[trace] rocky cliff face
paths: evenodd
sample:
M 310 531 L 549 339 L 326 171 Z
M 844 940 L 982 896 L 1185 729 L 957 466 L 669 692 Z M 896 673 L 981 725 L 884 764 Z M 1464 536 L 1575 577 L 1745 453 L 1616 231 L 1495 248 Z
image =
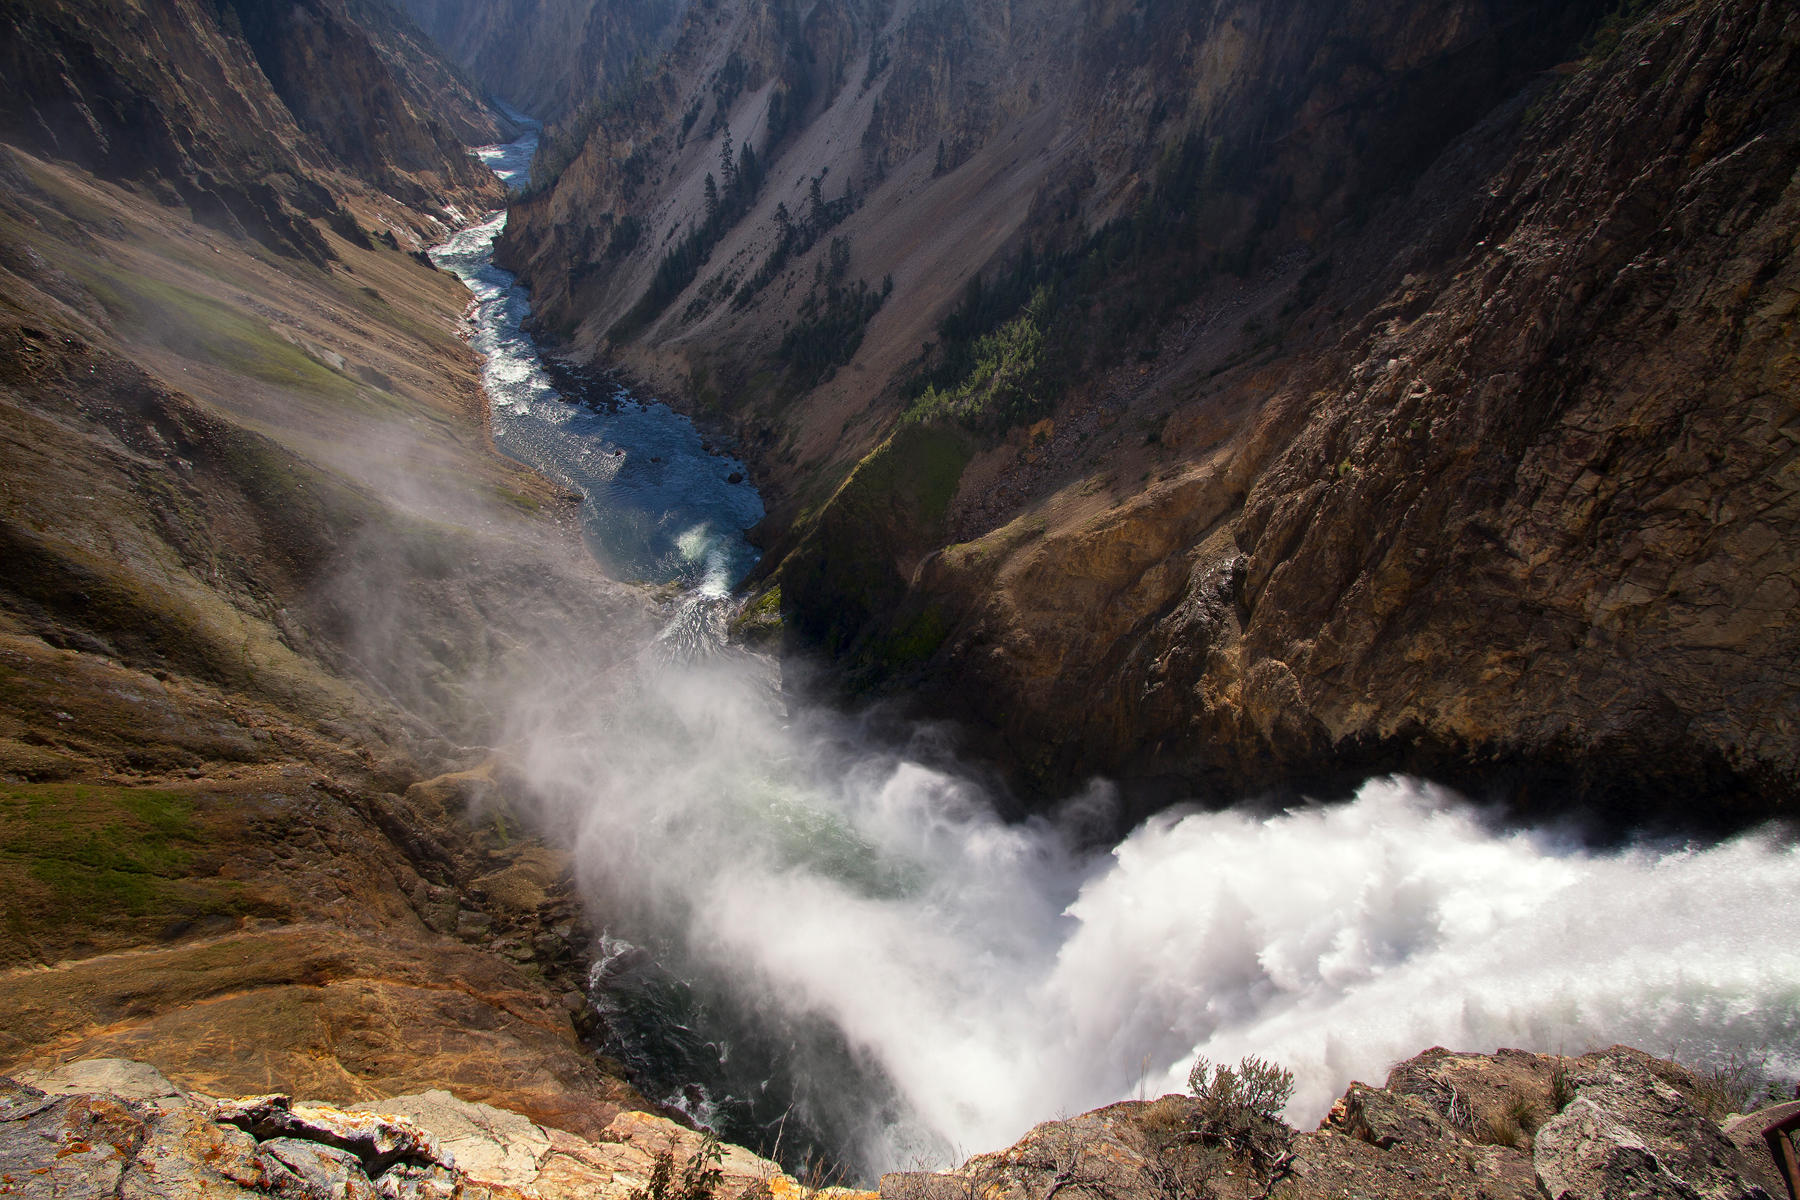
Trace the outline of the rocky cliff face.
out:
M 698 6 L 662 74 L 600 116 L 556 182 L 516 211 L 506 250 L 529 277 L 546 320 L 586 353 L 612 360 L 743 426 L 772 499 L 771 556 L 790 628 L 834 653 L 863 687 L 902 683 L 957 713 L 1031 785 L 1053 789 L 1096 769 L 1228 796 L 1288 779 L 1395 767 L 1506 781 L 1529 804 L 1585 798 L 1635 814 L 1730 820 L 1793 805 L 1800 746 L 1785 714 L 1795 700 L 1791 369 L 1793 22 L 1779 7 L 1739 0 L 1614 13 L 1530 5 L 1272 9 L 1248 3 L 1148 12 L 1088 5 Z M 756 153 L 757 184 L 725 190 L 724 129 Z
M 491 174 L 465 153 L 465 146 L 499 140 L 497 124 L 466 83 L 429 52 L 422 36 L 388 5 L 367 0 L 357 3 L 269 4 L 256 0 L 240 0 L 222 6 L 228 30 L 241 33 L 265 76 L 295 121 L 353 173 L 416 205 L 455 199 L 455 193 L 481 193 L 491 188 Z
M 486 91 L 543 120 L 567 117 L 610 86 L 626 79 L 634 60 L 652 55 L 683 6 L 678 0 L 631 0 L 627 3 L 569 0 L 402 0 L 406 10 L 447 56 L 467 69 Z
M 715 1168 L 703 1195 L 730 1200 L 752 1193 L 802 1199 L 817 1194 L 781 1172 L 777 1165 L 732 1145 L 709 1163 L 701 1135 L 662 1118 L 636 1112 L 619 1114 L 588 1138 L 536 1122 L 516 1111 L 464 1100 L 441 1090 L 386 1097 L 348 1110 L 278 1094 L 222 1100 L 188 1091 L 145 1063 L 119 1059 L 91 1059 L 17 1079 L 0 1079 L 0 1177 L 9 1194 L 29 1196 L 127 1195 L 183 1200 L 190 1197 L 389 1198 L 393 1200 L 593 1200 L 622 1200 L 648 1185 L 659 1164 Z
M 654 1107 L 585 1046 L 588 927 L 565 861 L 507 807 L 518 787 L 479 747 L 493 740 L 496 699 L 575 625 L 633 628 L 644 606 L 597 575 L 556 489 L 492 453 L 474 359 L 455 333 L 468 293 L 416 253 L 446 229 L 446 201 L 480 205 L 499 193 L 468 182 L 464 152 L 418 108 L 423 67 L 407 84 L 374 30 L 336 28 L 344 6 L 282 5 L 261 52 L 286 55 L 282 87 L 342 88 L 304 115 L 289 107 L 252 50 L 251 8 L 44 4 L 7 7 L 7 84 L 0 138 L 0 779 L 0 1061 L 10 1071 L 123 1052 L 219 1093 L 264 1092 L 276 1079 L 341 1104 L 442 1087 L 595 1135 L 621 1110 Z M 69 1117 L 119 1135 L 93 1152 L 115 1168 L 156 1137 L 151 1117 L 123 1102 Z M 372 125 L 358 165 L 327 145 L 331 115 Z
M 1007 677 L 992 691 L 1046 709 L 1059 686 L 1105 696 L 1066 743 L 1112 744 L 1117 762 L 1157 744 L 1163 761 L 1257 777 L 1342 756 L 1529 758 L 1678 799 L 1692 787 L 1757 808 L 1792 804 L 1798 749 L 1782 712 L 1799 682 L 1786 665 L 1795 628 L 1792 358 L 1784 348 L 1795 267 L 1786 243 L 1797 214 L 1786 154 L 1796 135 L 1786 67 L 1795 46 L 1792 20 L 1761 5 L 1721 5 L 1654 13 L 1608 59 L 1590 61 L 1499 119 L 1516 123 L 1516 148 L 1458 205 L 1480 138 L 1462 145 L 1391 214 L 1433 217 L 1396 245 L 1386 271 L 1366 257 L 1324 269 L 1385 277 L 1366 306 L 1334 287 L 1253 366 L 1196 386 L 1167 409 L 1154 487 L 982 564 L 982 540 L 921 572 L 967 616 L 945 654 Z M 1075 632 L 1048 582 L 1072 567 L 1109 593 L 1109 637 Z M 1325 336 L 1311 353 L 1282 352 L 1311 319 Z M 1294 318 L 1264 310 L 1265 329 Z
M 106 2 L 11 0 L 0 11 L 8 89 L 0 104 L 0 131 L 20 149 L 71 162 L 109 179 L 139 182 L 159 202 L 184 204 L 203 222 L 254 237 L 282 252 L 319 260 L 329 253 L 313 222 L 337 215 L 351 195 L 373 185 L 414 205 L 493 203 L 500 195 L 491 177 L 469 161 L 458 138 L 499 132 L 472 95 L 384 8 L 385 24 L 357 25 L 342 0 L 315 0 L 301 5 L 193 2 L 147 8 Z

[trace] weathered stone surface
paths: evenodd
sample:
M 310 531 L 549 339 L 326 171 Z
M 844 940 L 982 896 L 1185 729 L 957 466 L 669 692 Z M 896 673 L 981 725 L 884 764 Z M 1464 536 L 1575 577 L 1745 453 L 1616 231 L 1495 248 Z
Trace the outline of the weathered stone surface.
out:
M 255 1190 L 279 1194 L 282 1183 L 294 1184 L 290 1168 L 266 1154 L 253 1137 L 238 1128 L 213 1121 L 204 1105 L 178 1100 L 152 1119 L 149 1138 L 126 1173 L 120 1194 L 140 1200 L 215 1200 L 234 1200 Z
M 146 1064 L 112 1059 L 71 1063 L 43 1076 L 54 1092 L 0 1076 L 0 1195 L 126 1197 L 136 1200 L 233 1200 L 252 1195 L 312 1200 L 621 1200 L 647 1185 L 660 1154 L 679 1166 L 702 1147 L 702 1134 L 642 1113 L 619 1113 L 596 1142 L 537 1124 L 522 1114 L 461 1099 L 441 1090 L 394 1098 L 349 1111 L 273 1095 L 214 1100 L 182 1091 Z M 737 1146 L 723 1146 L 719 1200 L 755 1193 L 759 1200 L 808 1200 L 814 1193 L 780 1171 L 777 1165 Z M 869 1194 L 833 1189 L 827 1200 L 870 1200 Z M 131 1095 L 94 1090 L 118 1081 Z
M 324 1105 L 294 1105 L 288 1096 L 275 1095 L 220 1101 L 213 1109 L 214 1120 L 240 1128 L 260 1140 L 293 1139 L 331 1147 L 354 1156 L 371 1175 L 376 1175 L 402 1160 L 422 1165 L 446 1161 L 444 1152 L 430 1134 L 403 1120 L 365 1112 L 351 1112 Z
M 378 1193 L 356 1155 L 330 1145 L 287 1137 L 275 1137 L 262 1142 L 261 1154 L 270 1171 L 271 1190 L 279 1194 L 297 1194 L 309 1200 L 378 1200 Z
M 1760 1184 L 1749 1157 L 1679 1091 L 1652 1072 L 1641 1055 L 1619 1050 L 1583 1059 L 1572 1078 L 1576 1098 L 1538 1131 L 1532 1161 L 1552 1200 L 1624 1200 L 1641 1197 L 1717 1200 L 1773 1200 Z
M 1180 1096 L 1120 1104 L 1037 1126 L 1010 1148 L 974 1157 L 953 1171 L 884 1175 L 878 1193 L 835 1187 L 814 1192 L 742 1147 L 724 1146 L 718 1200 L 1051 1200 L 1058 1196 L 1129 1200 L 1234 1200 L 1264 1192 L 1304 1200 L 1380 1195 L 1385 1200 L 1610 1200 L 1628 1197 L 1681 1197 L 1685 1200 L 1776 1200 L 1757 1183 L 1759 1164 L 1694 1107 L 1699 1085 L 1683 1068 L 1621 1047 L 1572 1060 L 1510 1051 L 1491 1056 L 1434 1050 L 1396 1067 L 1386 1088 L 1354 1084 L 1316 1132 L 1296 1133 L 1278 1125 L 1254 1143 L 1203 1131 L 1198 1100 Z M 703 1135 L 647 1113 L 620 1112 L 594 1141 L 440 1091 L 398 1097 L 349 1112 L 272 1095 L 217 1101 L 166 1088 L 134 1063 L 71 1063 L 57 1081 L 118 1079 L 143 1096 L 49 1092 L 0 1077 L 0 1195 L 232 1200 L 252 1195 L 319 1200 L 624 1200 L 646 1186 L 660 1155 L 680 1166 L 702 1146 Z M 1540 1123 L 1522 1100 L 1540 1077 L 1551 1096 L 1572 1088 L 1572 1099 Z M 1480 1124 L 1489 1109 L 1513 1114 L 1517 1128 Z
M 69 1063 L 51 1070 L 19 1072 L 16 1079 L 51 1095 L 66 1095 L 90 1093 L 109 1093 L 127 1100 L 152 1101 L 177 1098 L 182 1091 L 154 1067 L 144 1062 L 115 1058 L 96 1058 Z
M 622 1105 L 644 1103 L 628 1086 L 603 1074 L 576 1041 L 558 996 L 493 956 L 454 942 L 426 941 L 310 925 L 240 932 L 204 942 L 98 956 L 50 968 L 0 971 L 0 1005 L 11 1017 L 0 1029 L 0 1066 L 68 1057 L 133 1055 L 189 1086 L 216 1095 L 243 1094 L 279 1079 L 295 1090 L 343 1106 L 438 1087 L 526 1112 L 534 1119 L 594 1137 Z M 459 980 L 457 989 L 440 986 L 446 976 Z
M 420 1167 L 402 1164 L 389 1170 L 377 1182 L 377 1189 L 384 1200 L 560 1200 L 535 1191 L 528 1193 L 503 1185 L 473 1180 L 442 1166 Z
M 530 1185 L 551 1148 L 550 1134 L 520 1114 L 488 1105 L 464 1101 L 440 1089 L 359 1106 L 360 1110 L 382 1116 L 403 1118 L 409 1126 L 425 1132 L 462 1172 L 477 1180 L 514 1186 Z
M 626 1110 L 617 1114 L 599 1138 L 600 1142 L 629 1149 L 650 1159 L 661 1153 L 669 1153 L 682 1163 L 700 1148 L 703 1135 L 665 1118 L 647 1112 Z M 781 1174 L 779 1165 L 738 1146 L 726 1144 L 721 1147 L 722 1153 L 720 1164 L 728 1189 Z
M 52 1097 L 10 1079 L 0 1078 L 0 1096 L 6 1103 L 0 1114 L 0 1187 L 20 1196 L 80 1200 L 116 1196 L 125 1173 L 148 1138 L 148 1121 L 128 1102 L 99 1094 Z
M 982 1197 L 1043 1199 L 1047 1191 L 1077 1191 L 1125 1200 L 1237 1200 L 1246 1195 L 1274 1195 L 1299 1200 L 1381 1197 L 1385 1200 L 1545 1200 L 1595 1200 L 1629 1196 L 1761 1200 L 1756 1161 L 1733 1146 L 1694 1106 L 1700 1084 L 1681 1067 L 1622 1047 L 1576 1059 L 1506 1050 L 1493 1055 L 1431 1050 L 1395 1067 L 1384 1087 L 1353 1083 L 1317 1130 L 1255 1146 L 1199 1132 L 1197 1102 L 1186 1096 L 1119 1104 L 1070 1120 L 1041 1125 L 1009 1150 L 974 1157 L 953 1172 L 897 1172 L 881 1179 L 881 1200 L 978 1200 Z

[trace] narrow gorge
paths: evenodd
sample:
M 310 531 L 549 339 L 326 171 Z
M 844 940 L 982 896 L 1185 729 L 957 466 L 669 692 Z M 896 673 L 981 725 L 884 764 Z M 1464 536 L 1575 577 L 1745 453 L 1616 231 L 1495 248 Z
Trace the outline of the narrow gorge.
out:
M 1325 5 L 997 2 L 177 0 L 167 13 L 99 0 L 4 0 L 0 503 L 0 879 L 0 1193 L 777 1200 L 847 1183 L 893 1200 L 1191 1200 L 1258 1195 L 1776 1196 L 1787 1185 L 1762 1138 L 1800 1079 L 1800 955 L 1784 927 L 1800 891 L 1795 815 L 1796 176 L 1798 19 L 1766 3 Z

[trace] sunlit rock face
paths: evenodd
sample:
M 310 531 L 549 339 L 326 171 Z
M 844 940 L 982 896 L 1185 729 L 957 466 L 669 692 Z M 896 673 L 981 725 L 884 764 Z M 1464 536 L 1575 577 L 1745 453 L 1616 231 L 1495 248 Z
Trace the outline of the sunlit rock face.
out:
M 701 1134 L 661 1117 L 635 1112 L 621 1114 L 591 1139 L 537 1123 L 515 1111 L 465 1100 L 441 1090 L 385 1098 L 350 1108 L 294 1100 L 283 1093 L 219 1100 L 181 1088 L 145 1062 L 92 1058 L 19 1079 L 0 1077 L 0 1170 L 26 1196 L 98 1195 L 117 1189 L 146 1198 L 312 1196 L 425 1200 L 454 1195 L 489 1200 L 624 1200 L 648 1184 L 661 1156 L 680 1170 L 692 1162 L 717 1167 L 703 1195 L 732 1200 L 751 1191 L 797 1200 L 815 1195 L 770 1162 L 732 1145 L 710 1158 Z
M 249 0 L 213 5 L 183 1 L 131 12 L 97 0 L 74 0 L 8 13 L 4 63 L 9 86 L 0 101 L 0 134 L 22 149 L 78 165 L 108 179 L 139 182 L 157 202 L 183 204 L 200 220 L 229 233 L 245 233 L 285 255 L 323 262 L 332 252 L 312 221 L 335 216 L 359 184 L 374 185 L 414 207 L 493 203 L 500 196 L 491 179 L 462 149 L 466 140 L 492 140 L 500 128 L 469 87 L 433 56 L 421 34 L 389 9 L 355 0 L 311 0 L 295 5 L 268 5 Z
M 1647 1195 L 1767 1200 L 1785 1190 L 1767 1146 L 1728 1139 L 1715 1117 L 1725 1097 L 1689 1071 L 1622 1045 L 1576 1058 L 1503 1050 L 1493 1056 L 1432 1050 L 1395 1066 L 1382 1088 L 1355 1082 L 1314 1131 L 1300 1132 L 1282 1123 L 1279 1110 L 1174 1093 L 1152 1101 L 1129 1101 L 1039 1124 L 1009 1148 L 977 1155 L 956 1168 L 891 1172 L 879 1180 L 880 1200 L 949 1200 L 972 1193 L 1024 1198 L 1067 1189 L 1131 1200 L 1224 1199 L 1253 1182 L 1298 1198 L 1372 1194 L 1409 1200 L 1439 1194 L 1451 1180 L 1486 1200 L 1614 1200 Z M 667 1172 L 708 1200 L 875 1200 L 877 1193 L 800 1182 L 768 1160 L 646 1112 L 622 1112 L 592 1140 L 536 1123 L 519 1113 L 434 1090 L 339 1108 L 274 1094 L 221 1100 L 190 1092 L 141 1061 L 94 1059 L 0 1081 L 0 1167 L 25 1196 L 101 1194 L 112 1189 L 148 1198 L 320 1195 L 421 1200 L 450 1195 L 497 1200 L 627 1200 Z
M 1397 766 L 1492 784 L 1531 807 L 1592 803 L 1615 819 L 1731 822 L 1792 807 L 1800 738 L 1788 717 L 1797 695 L 1791 356 L 1793 33 L 1777 10 L 1748 0 L 1654 9 L 1625 24 L 1570 6 L 1552 28 L 1507 6 L 1192 6 L 1150 16 L 1103 6 L 825 3 L 801 13 L 725 0 L 689 11 L 669 61 L 595 120 L 550 133 L 554 181 L 517 209 L 500 246 L 551 330 L 739 426 L 770 510 L 767 562 L 793 633 L 836 656 L 854 687 L 905 692 L 959 717 L 1028 790 L 1053 793 L 1094 770 L 1135 777 L 1167 794 L 1218 793 Z M 726 133 L 755 150 L 763 181 L 751 196 L 714 202 Z M 839 320 L 836 355 L 801 336 Z

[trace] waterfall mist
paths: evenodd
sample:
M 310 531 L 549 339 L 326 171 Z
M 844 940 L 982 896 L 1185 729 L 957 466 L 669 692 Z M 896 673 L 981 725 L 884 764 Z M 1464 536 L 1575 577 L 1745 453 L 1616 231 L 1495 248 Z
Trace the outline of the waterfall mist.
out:
M 1391 1064 L 1435 1043 L 1472 1051 L 1511 1046 L 1574 1053 L 1620 1040 L 1701 1063 L 1741 1049 L 1777 1051 L 1779 1071 L 1800 1072 L 1800 946 L 1770 917 L 1800 898 L 1800 851 L 1770 830 L 1709 847 L 1648 845 L 1597 854 L 1551 832 L 1496 829 L 1457 795 L 1405 777 L 1369 780 L 1350 801 L 1277 813 L 1174 811 L 1147 822 L 1109 852 L 1080 852 L 1058 819 L 1002 823 L 979 787 L 827 710 L 784 710 L 769 664 L 749 656 L 674 654 L 666 642 L 647 648 L 632 665 L 518 704 L 513 743 L 519 763 L 576 849 L 580 872 L 600 914 L 619 913 L 637 936 L 654 929 L 679 970 L 764 1027 L 799 1124 L 808 1123 L 864 1174 L 1005 1146 L 1035 1122 L 1123 1098 L 1180 1090 L 1196 1053 L 1230 1062 L 1249 1052 L 1281 1060 L 1300 1080 L 1290 1117 L 1315 1122 L 1352 1077 L 1379 1081 Z M 1099 782 L 1063 809 L 1072 826 L 1109 800 Z
M 504 759 L 541 806 L 544 828 L 570 846 L 603 938 L 592 989 L 623 1054 L 662 1097 L 789 1161 L 820 1150 L 862 1175 L 1002 1148 L 1036 1122 L 1124 1098 L 1180 1090 L 1196 1054 L 1227 1062 L 1251 1053 L 1280 1060 L 1298 1077 L 1290 1119 L 1314 1122 L 1353 1077 L 1378 1082 L 1392 1064 L 1434 1044 L 1479 1051 L 1508 1046 L 1572 1053 L 1620 1041 L 1703 1065 L 1737 1052 L 1772 1053 L 1776 1073 L 1800 1074 L 1800 948 L 1779 918 L 1800 902 L 1800 846 L 1773 828 L 1707 847 L 1649 843 L 1600 853 L 1552 830 L 1504 828 L 1451 792 L 1406 777 L 1368 780 L 1351 799 L 1276 813 L 1172 811 L 1148 821 L 1110 850 L 1083 849 L 1114 807 L 1110 787 L 1098 780 L 1046 816 L 1010 825 L 925 726 L 902 735 L 784 696 L 775 663 L 726 646 L 727 589 L 754 557 L 738 534 L 762 513 L 738 469 L 659 405 L 566 406 L 520 326 L 530 307 L 521 289 L 490 260 L 503 215 L 458 234 L 434 253 L 472 287 L 497 445 L 585 494 L 583 533 L 600 561 L 686 584 L 652 639 L 634 621 L 571 630 L 529 683 L 486 701 L 506 718 Z M 517 172 L 530 156 L 490 148 L 489 161 Z

